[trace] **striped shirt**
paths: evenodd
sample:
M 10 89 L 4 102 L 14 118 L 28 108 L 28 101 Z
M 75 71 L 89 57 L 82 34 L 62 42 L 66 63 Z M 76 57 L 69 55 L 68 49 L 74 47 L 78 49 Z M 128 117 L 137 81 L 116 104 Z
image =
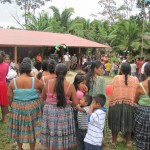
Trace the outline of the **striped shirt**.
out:
M 106 108 L 102 107 L 104 108 L 96 109 L 95 110 L 88 118 L 89 123 L 88 124 L 88 130 L 85 138 L 84 141 L 85 142 L 90 144 L 93 145 L 101 146 L 102 145 L 103 135 L 103 131 L 105 122 L 106 112 Z
M 83 109 L 87 112 L 82 112 L 78 111 L 78 117 L 77 115 L 78 119 L 78 128 L 81 129 L 87 129 L 88 127 L 88 115 L 90 106 L 85 107 Z

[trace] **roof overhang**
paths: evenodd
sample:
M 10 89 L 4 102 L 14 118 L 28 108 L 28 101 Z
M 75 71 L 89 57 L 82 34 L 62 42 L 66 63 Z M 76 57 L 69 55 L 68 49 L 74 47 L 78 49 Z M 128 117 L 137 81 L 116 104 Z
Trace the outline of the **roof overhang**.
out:
M 57 45 L 58 44 L 65 44 L 69 47 L 88 48 L 110 48 L 110 46 L 102 44 L 95 42 L 79 37 L 69 34 L 56 33 L 46 32 L 35 31 L 23 30 L 5 29 L 0 29 L 0 47 L 5 46 L 10 47 L 14 46 L 21 47 L 53 47 Z

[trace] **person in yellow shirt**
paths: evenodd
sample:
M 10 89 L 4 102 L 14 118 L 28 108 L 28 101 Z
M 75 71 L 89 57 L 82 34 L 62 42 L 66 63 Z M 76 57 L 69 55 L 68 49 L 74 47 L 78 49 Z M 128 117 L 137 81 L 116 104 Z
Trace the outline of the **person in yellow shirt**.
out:
M 110 73 L 111 68 L 111 64 L 108 62 L 110 61 L 106 61 L 105 66 L 106 75 L 109 75 Z

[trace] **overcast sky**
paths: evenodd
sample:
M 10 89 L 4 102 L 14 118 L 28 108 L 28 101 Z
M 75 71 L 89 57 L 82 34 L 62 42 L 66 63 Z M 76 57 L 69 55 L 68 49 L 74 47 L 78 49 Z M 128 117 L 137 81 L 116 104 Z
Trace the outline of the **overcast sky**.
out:
M 73 7 L 75 11 L 73 17 L 79 16 L 83 17 L 87 19 L 93 19 L 91 15 L 92 13 L 95 14 L 99 12 L 100 12 L 101 8 L 99 4 L 98 6 L 98 1 L 100 0 L 52 0 L 52 2 L 47 2 L 46 5 L 39 10 L 38 11 L 44 10 L 49 12 L 52 14 L 48 8 L 48 7 L 53 6 L 57 7 L 60 11 L 61 12 L 66 8 Z M 18 17 L 16 16 L 18 15 L 21 21 L 22 24 L 23 22 L 23 20 L 21 16 L 24 13 L 14 4 L 0 4 L 0 26 L 2 26 L 6 28 L 7 26 L 11 26 L 20 27 L 17 23 L 13 18 L 12 16 Z M 116 0 L 118 6 L 122 4 L 123 0 Z M 137 12 L 137 10 L 135 6 L 134 9 L 133 14 L 136 14 Z M 101 16 L 99 16 L 99 19 L 103 19 L 103 17 Z

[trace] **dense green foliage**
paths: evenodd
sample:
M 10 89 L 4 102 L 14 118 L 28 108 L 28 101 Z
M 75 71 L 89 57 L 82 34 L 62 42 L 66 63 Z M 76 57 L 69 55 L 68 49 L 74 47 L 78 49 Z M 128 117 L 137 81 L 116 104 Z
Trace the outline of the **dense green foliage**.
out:
M 34 30 L 51 32 L 64 33 L 68 33 L 94 41 L 101 43 L 108 44 L 112 47 L 113 51 L 117 53 L 121 51 L 127 51 L 132 55 L 136 54 L 140 54 L 140 50 L 142 49 L 142 33 L 143 19 L 138 18 L 135 16 L 130 17 L 130 19 L 120 19 L 117 21 L 113 23 L 106 20 L 106 21 L 95 20 L 91 21 L 81 17 L 77 17 L 74 19 L 70 19 L 74 12 L 74 8 L 70 8 L 64 9 L 64 10 L 61 14 L 59 11 L 56 7 L 52 6 L 50 8 L 54 14 L 50 17 L 48 12 L 42 11 L 38 16 L 32 15 L 29 16 L 30 23 L 24 26 L 28 30 Z M 150 23 L 145 21 L 144 24 L 144 35 L 148 35 L 149 37 L 150 31 Z M 150 44 L 148 39 L 144 39 L 143 42 L 143 48 L 148 49 Z
M 23 17 L 25 18 L 25 24 L 18 23 L 25 29 L 30 30 L 50 32 L 64 33 L 68 33 L 94 41 L 101 43 L 111 45 L 112 49 L 116 54 L 120 53 L 127 52 L 132 56 L 134 56 L 142 54 L 141 51 L 148 52 L 148 49 L 150 49 L 150 2 L 144 3 L 144 0 L 121 0 L 124 2 L 122 6 L 117 7 L 116 0 L 99 0 L 98 4 L 101 8 L 101 12 L 97 13 L 97 15 L 102 15 L 107 19 L 103 20 L 99 20 L 95 19 L 91 21 L 91 20 L 83 18 L 78 16 L 75 18 L 72 17 L 74 13 L 74 8 L 68 8 L 64 9 L 62 13 L 60 13 L 59 9 L 54 6 L 49 7 L 48 11 L 42 11 L 38 14 L 33 13 L 35 10 L 45 4 L 46 1 L 52 1 L 50 0 L 24 0 L 26 1 L 21 0 L 17 0 L 16 2 L 20 8 L 24 9 L 24 13 Z M 131 17 L 131 12 L 133 9 L 133 4 L 136 4 L 140 10 L 140 14 Z M 0 0 L 1 4 L 7 2 L 11 3 L 14 1 L 8 0 Z M 146 15 L 145 7 L 148 11 Z M 36 6 L 34 5 L 36 1 Z M 52 10 L 52 15 L 51 13 Z

